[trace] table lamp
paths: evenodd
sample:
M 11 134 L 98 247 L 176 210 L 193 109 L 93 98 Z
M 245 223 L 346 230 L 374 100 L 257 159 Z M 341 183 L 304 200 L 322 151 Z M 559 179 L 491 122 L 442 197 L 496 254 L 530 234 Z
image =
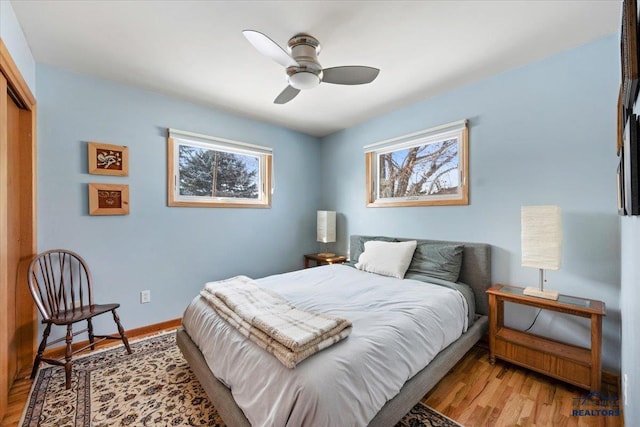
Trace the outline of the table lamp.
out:
M 334 253 L 327 252 L 327 243 L 336 241 L 336 211 L 317 211 L 317 241 L 324 243 L 324 252 L 319 253 L 318 256 L 327 257 L 335 256 Z
M 545 278 L 544 269 L 559 270 L 561 261 L 562 241 L 561 208 L 557 206 L 521 206 L 521 236 L 522 266 L 539 268 L 539 287 L 526 287 L 523 294 L 557 301 L 559 295 L 557 291 L 544 289 Z

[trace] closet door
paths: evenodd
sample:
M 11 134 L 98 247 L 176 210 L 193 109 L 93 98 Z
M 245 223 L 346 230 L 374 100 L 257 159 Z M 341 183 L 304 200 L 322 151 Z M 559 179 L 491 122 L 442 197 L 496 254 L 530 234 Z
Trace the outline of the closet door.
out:
M 11 325 L 9 324 L 11 316 L 9 311 L 11 291 L 8 279 L 8 198 L 8 161 L 7 98 L 7 81 L 0 73 L 0 201 L 0 421 L 6 411 L 9 386 L 10 367 L 9 354 Z
M 17 311 L 17 285 L 16 281 L 20 259 L 20 208 L 19 149 L 20 109 L 8 93 L 6 80 L 3 76 L 0 82 L 0 88 L 2 95 L 0 102 L 0 120 L 2 127 L 0 138 L 0 290 L 0 314 L 0 327 L 2 331 L 0 335 L 0 359 L 2 366 L 1 385 L 3 395 L 7 394 L 12 383 L 18 372 L 18 356 L 16 335 L 17 331 L 16 317 Z
M 9 391 L 16 377 L 28 373 L 34 356 L 37 321 L 33 302 L 29 292 L 26 277 L 27 264 L 36 252 L 35 216 L 35 172 L 36 168 L 35 109 L 35 101 L 1 39 L 0 42 L 0 421 L 6 413 Z

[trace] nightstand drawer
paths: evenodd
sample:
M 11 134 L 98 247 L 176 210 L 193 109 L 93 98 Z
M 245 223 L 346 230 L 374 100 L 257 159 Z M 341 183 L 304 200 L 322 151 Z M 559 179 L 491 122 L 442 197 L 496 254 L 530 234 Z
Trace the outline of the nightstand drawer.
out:
M 584 388 L 590 388 L 591 377 L 590 356 L 590 350 L 568 345 L 536 336 L 534 341 L 539 345 L 534 346 L 516 339 L 509 339 L 509 333 L 503 335 L 504 329 L 495 336 L 495 357 L 499 358 L 556 378 Z M 553 348 L 544 352 L 543 348 Z

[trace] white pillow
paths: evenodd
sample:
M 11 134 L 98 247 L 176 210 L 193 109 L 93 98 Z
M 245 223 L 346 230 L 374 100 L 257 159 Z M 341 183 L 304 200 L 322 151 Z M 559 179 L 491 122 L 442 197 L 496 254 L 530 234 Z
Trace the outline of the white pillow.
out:
M 359 257 L 358 262 L 354 265 L 357 269 L 382 275 L 395 277 L 403 279 L 406 272 L 411 262 L 418 241 L 394 242 L 376 241 L 372 240 L 364 243 L 364 251 Z

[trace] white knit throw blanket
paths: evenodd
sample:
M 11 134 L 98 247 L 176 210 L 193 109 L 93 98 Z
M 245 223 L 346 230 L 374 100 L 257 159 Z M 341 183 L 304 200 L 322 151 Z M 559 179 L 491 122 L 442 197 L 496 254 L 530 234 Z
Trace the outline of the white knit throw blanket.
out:
M 351 324 L 348 320 L 305 310 L 296 307 L 280 295 L 268 289 L 261 287 L 253 280 L 245 276 L 238 276 L 225 280 L 207 283 L 200 294 L 219 315 L 242 334 L 273 355 L 288 368 L 294 368 L 296 364 L 317 352 L 347 337 L 351 331 Z

